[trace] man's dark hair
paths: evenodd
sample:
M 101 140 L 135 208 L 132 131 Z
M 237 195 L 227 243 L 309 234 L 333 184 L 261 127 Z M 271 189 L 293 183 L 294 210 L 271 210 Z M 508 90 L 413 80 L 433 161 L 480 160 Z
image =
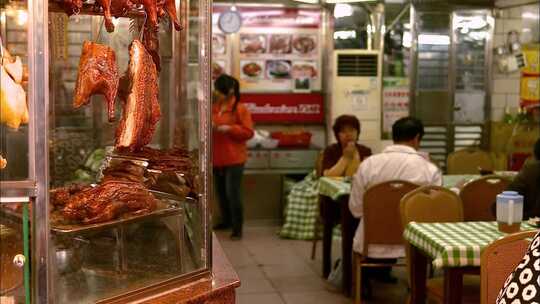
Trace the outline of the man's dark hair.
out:
M 392 129 L 392 137 L 394 142 L 404 142 L 412 140 L 418 135 L 421 140 L 424 134 L 424 128 L 422 123 L 419 119 L 412 117 L 405 117 L 398 120 L 393 124 Z
M 357 130 L 359 135 L 361 130 L 360 127 L 360 121 L 355 116 L 351 115 L 339 115 L 341 116 L 337 117 L 333 125 L 333 131 L 337 142 L 339 143 L 338 133 L 346 126 L 349 126 Z
M 540 137 L 536 142 L 534 148 L 534 155 L 536 159 L 540 161 Z

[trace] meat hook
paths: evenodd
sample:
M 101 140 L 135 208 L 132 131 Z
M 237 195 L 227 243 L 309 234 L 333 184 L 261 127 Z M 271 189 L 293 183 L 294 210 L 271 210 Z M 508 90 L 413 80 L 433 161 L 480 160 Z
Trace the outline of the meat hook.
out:
M 101 34 L 105 19 L 105 17 L 103 17 L 100 27 L 99 27 L 97 36 L 95 40 L 96 43 L 99 43 Z
M 145 17 L 140 30 L 139 35 L 140 35 L 139 38 L 141 42 L 143 41 L 144 37 L 144 28 L 146 24 L 148 16 L 147 12 L 145 11 L 144 10 Z

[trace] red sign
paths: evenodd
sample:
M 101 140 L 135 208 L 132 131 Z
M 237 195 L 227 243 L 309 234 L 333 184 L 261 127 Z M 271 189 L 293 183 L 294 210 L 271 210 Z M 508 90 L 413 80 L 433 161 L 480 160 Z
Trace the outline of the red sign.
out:
M 324 123 L 323 100 L 322 94 L 310 93 L 303 94 L 291 93 L 287 94 L 271 93 L 267 94 L 242 94 L 241 99 L 242 103 L 248 108 L 252 115 L 254 122 L 261 123 L 282 123 L 286 122 L 303 123 Z

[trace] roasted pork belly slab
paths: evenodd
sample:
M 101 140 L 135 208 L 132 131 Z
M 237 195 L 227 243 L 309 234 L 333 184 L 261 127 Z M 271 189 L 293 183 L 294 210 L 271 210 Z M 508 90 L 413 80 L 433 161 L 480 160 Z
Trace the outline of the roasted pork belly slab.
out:
M 161 116 L 158 98 L 158 77 L 156 67 L 151 56 L 139 40 L 134 40 L 130 47 L 130 60 L 127 75 L 129 79 L 130 87 L 129 92 L 123 104 L 123 114 L 116 131 L 116 146 L 119 150 L 126 149 L 130 151 L 138 150 L 142 147 L 150 143 L 157 124 Z
M 74 95 L 73 106 L 78 108 L 84 105 L 88 104 L 91 96 L 95 94 L 103 94 L 106 100 L 108 109 L 108 117 L 109 121 L 114 121 L 114 106 L 119 84 L 119 80 L 118 69 L 114 50 L 108 46 L 88 41 L 84 41 L 82 50 L 82 54 L 80 59 L 76 84 Z

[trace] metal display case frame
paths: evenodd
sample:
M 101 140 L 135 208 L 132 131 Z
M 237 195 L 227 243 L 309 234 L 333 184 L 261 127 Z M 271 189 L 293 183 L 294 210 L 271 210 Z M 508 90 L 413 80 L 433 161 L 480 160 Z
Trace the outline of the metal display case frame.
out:
M 0 181 L 0 204 L 27 201 L 33 206 L 30 227 L 30 256 L 25 259 L 31 262 L 30 268 L 31 280 L 31 303 L 54 303 L 54 284 L 51 262 L 54 253 L 51 242 L 51 230 L 49 214 L 49 192 L 50 188 L 49 155 L 51 135 L 49 131 L 50 122 L 49 115 L 50 104 L 49 99 L 49 20 L 50 0 L 26 0 L 28 17 L 27 30 L 29 82 L 27 93 L 27 101 L 29 109 L 29 128 L 28 179 L 21 181 Z M 140 288 L 103 300 L 105 302 L 125 302 L 157 292 L 162 292 L 185 282 L 209 276 L 212 266 L 212 236 L 209 228 L 210 218 L 209 212 L 212 168 L 210 160 L 211 144 L 211 73 L 210 69 L 211 51 L 211 0 L 175 0 L 177 12 L 185 24 L 183 31 L 172 31 L 172 53 L 174 71 L 167 75 L 175 78 L 174 85 L 170 90 L 171 96 L 175 96 L 176 104 L 170 104 L 169 110 L 174 112 L 179 104 L 187 98 L 187 83 L 191 81 L 197 83 L 198 139 L 200 185 L 199 202 L 202 206 L 202 229 L 204 237 L 201 255 L 203 266 L 198 270 L 177 276 L 152 285 Z M 189 59 L 190 37 L 189 17 L 195 17 L 198 24 L 198 33 L 196 37 L 198 45 L 198 79 L 190 79 L 187 69 Z M 193 2 L 198 6 L 198 12 L 190 9 Z M 169 122 L 168 128 L 173 131 L 174 125 Z M 173 143 L 171 130 L 169 145 Z M 195 11 L 197 15 L 189 16 Z

